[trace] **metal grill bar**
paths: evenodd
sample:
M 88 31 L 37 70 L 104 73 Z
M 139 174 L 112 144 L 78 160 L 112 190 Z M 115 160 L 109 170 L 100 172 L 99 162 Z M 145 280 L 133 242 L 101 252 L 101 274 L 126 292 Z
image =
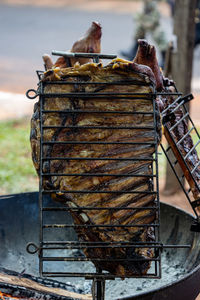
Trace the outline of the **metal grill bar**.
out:
M 80 157 L 43 157 L 43 161 L 49 160 L 84 160 L 101 161 L 152 161 L 152 162 L 156 160 L 153 158 L 108 158 L 104 157 L 100 158 Z
M 73 113 L 77 113 L 77 114 L 81 113 L 88 114 L 86 113 L 97 114 L 116 114 L 135 115 L 152 115 L 155 113 L 151 112 L 133 111 L 104 111 L 86 110 L 43 110 L 42 113 L 65 113 L 69 114 Z
M 148 223 L 150 224 L 144 224 L 124 225 L 92 225 L 88 224 L 84 225 L 80 225 L 62 224 L 49 224 L 43 225 L 43 228 L 72 228 L 76 229 L 81 228 L 113 228 L 111 229 L 118 228 L 134 228 L 141 227 L 139 228 L 148 227 L 157 227 L 160 225 L 158 224 L 154 224 Z M 145 241 L 145 245 L 144 248 L 148 247 L 147 246 L 147 244 Z M 142 247 L 141 245 L 140 247 Z
M 184 191 L 185 195 L 189 202 L 197 218 L 199 218 L 199 212 L 197 209 L 200 204 L 199 200 L 194 200 L 194 196 L 193 196 L 191 188 L 186 190 L 183 183 L 183 179 L 186 178 L 186 180 L 190 179 L 194 186 L 200 191 L 198 182 L 194 175 L 194 171 L 197 169 L 200 164 L 199 161 L 192 169 L 189 165 L 187 160 L 192 153 L 200 143 L 200 136 L 184 104 L 184 101 L 177 101 L 177 98 L 171 105 L 172 108 L 176 103 L 177 105 L 172 111 L 172 112 L 178 109 L 178 108 L 182 110 L 183 116 L 171 127 L 166 123 L 164 126 L 166 131 L 173 143 L 174 151 L 170 145 L 166 150 L 162 144 L 161 146 L 163 151 L 166 156 L 169 163 L 180 184 L 183 191 Z M 182 138 L 177 141 L 175 139 L 175 133 L 172 132 L 184 119 L 188 118 L 188 125 L 192 124 L 192 126 L 185 134 Z M 197 135 L 198 140 L 191 148 L 184 156 L 181 152 L 182 143 L 187 139 L 191 132 L 193 132 Z M 185 168 L 187 173 L 187 177 L 185 172 L 179 177 L 177 174 L 176 169 L 174 168 L 177 163 L 180 164 L 181 168 Z M 173 152 L 177 159 L 174 163 L 168 155 L 169 150 L 173 151 Z M 169 107 L 165 111 L 170 108 Z
M 48 126 L 43 126 L 43 129 L 59 129 L 63 128 L 80 129 L 103 129 L 101 130 L 107 129 L 111 130 L 112 129 L 128 129 L 128 130 L 132 129 L 136 129 L 151 130 L 155 128 L 152 126 L 145 127 L 139 126 L 129 126 L 125 127 L 119 126 L 78 126 L 72 125 L 58 126 L 54 126 L 50 125 Z
M 109 242 L 109 246 L 107 242 L 74 242 L 66 241 L 68 242 L 56 241 L 51 241 L 47 242 L 44 242 L 43 244 L 43 248 L 41 249 L 48 249 L 50 248 L 45 248 L 45 246 L 52 245 L 65 245 L 67 246 L 63 248 L 62 246 L 56 248 L 57 249 L 66 249 L 66 247 L 75 247 L 78 246 L 87 246 L 93 247 L 92 245 L 96 246 L 97 245 L 101 246 L 101 245 L 105 246 L 103 245 L 107 244 L 109 248 L 110 247 L 116 246 L 119 247 L 125 246 L 130 247 L 135 246 L 133 247 L 144 246 L 144 247 L 146 246 L 141 243 L 136 243 L 132 244 L 128 241 L 118 242 Z M 162 244 L 158 242 L 147 242 L 147 245 L 152 246 L 154 246 L 160 248 L 168 248 L 166 249 L 173 248 L 189 248 L 192 246 L 190 245 L 184 244 L 182 245 Z M 55 248 L 51 248 L 54 249 L 55 249 Z
M 174 107 L 174 105 L 180 101 L 181 97 L 180 95 L 179 97 L 177 97 L 175 101 L 171 104 L 167 106 L 167 108 L 162 111 L 162 115 L 166 115 L 164 114 L 173 107 Z M 170 93 L 166 94 L 168 96 L 170 95 L 168 94 Z M 173 94 L 169 94 L 171 95 L 173 95 Z
M 83 261 L 92 261 L 90 260 L 92 259 L 86 258 L 79 258 L 63 257 L 56 257 L 56 261 L 74 261 L 78 262 Z M 155 258 L 147 259 L 134 259 L 130 258 L 129 261 L 131 262 L 135 262 L 139 261 L 143 262 L 148 261 L 146 262 L 154 261 L 158 261 L 160 260 Z M 124 258 L 120 259 L 118 258 L 114 259 L 110 258 L 109 261 L 116 262 L 123 262 L 124 260 Z M 94 258 L 92 260 L 97 262 L 106 262 L 107 260 L 108 259 Z M 55 258 L 53 257 L 45 257 L 44 256 L 43 261 L 55 261 Z
M 112 92 L 102 93 L 84 93 L 79 92 L 75 93 L 41 93 L 40 95 L 45 97 L 46 98 L 85 98 L 89 99 L 91 98 L 97 100 L 98 98 L 100 99 L 108 97 L 111 99 L 120 99 L 124 98 L 125 95 L 127 101 L 128 100 L 135 100 L 136 98 L 142 100 L 152 101 L 154 94 L 140 93 L 116 93 Z M 142 97 L 142 96 L 146 96 L 147 97 Z M 135 96 L 137 97 L 132 97 Z
M 114 85 L 124 85 L 122 86 L 131 85 L 140 85 L 149 86 L 149 83 L 144 83 L 138 80 L 128 80 L 126 81 L 122 81 L 104 82 L 99 82 L 91 81 L 93 82 L 87 81 L 83 81 L 82 80 L 81 85 L 96 85 L 102 86 L 107 85 L 105 86 Z M 76 81 L 72 81 L 66 82 L 68 81 L 46 81 L 45 83 L 44 81 L 44 86 L 51 85 L 73 85 L 75 84 L 76 86 L 78 82 Z M 150 95 L 152 95 L 151 93 Z M 66 78 L 67 80 L 67 77 Z
M 95 142 L 97 141 L 91 142 L 83 141 L 79 142 L 75 141 L 54 141 L 56 142 L 50 141 L 48 142 L 44 140 L 43 145 L 48 145 L 54 144 L 52 145 L 61 144 L 77 144 L 92 145 L 90 144 L 99 145 L 115 145 L 113 144 L 120 145 L 152 145 L 156 145 L 156 142 L 124 142 Z
M 194 127 L 191 127 L 188 131 L 177 143 L 178 146 L 188 135 L 192 132 L 193 129 L 194 131 Z
M 191 173 L 193 173 L 197 168 L 200 164 L 200 162 L 192 169 Z
M 77 58 L 86 58 L 101 59 L 113 59 L 117 57 L 117 55 L 113 54 L 108 54 L 92 53 L 84 53 L 80 52 L 76 53 L 71 52 L 61 51 L 53 50 L 52 53 L 52 55 L 68 57 Z
M 45 207 L 44 206 L 43 211 L 72 211 L 89 210 L 93 210 L 91 211 L 100 210 L 112 210 L 110 211 L 119 210 L 157 210 L 158 208 L 157 206 L 153 207 L 147 207 L 143 206 L 145 207 L 76 207 L 78 208 L 72 207 L 55 207 L 57 208 L 51 207 Z
M 139 178 L 139 177 L 143 178 L 156 177 L 156 175 L 154 175 L 148 174 L 150 175 L 144 174 L 111 174 L 93 173 L 68 173 L 70 174 L 64 173 L 42 173 L 41 176 L 68 176 L 68 177 L 72 176 L 89 177 L 114 177 L 134 177 Z
M 105 280 L 111 280 L 117 278 L 121 278 L 121 277 L 116 275 L 112 275 L 108 273 L 79 273 L 73 272 L 73 277 L 85 277 L 85 279 L 93 279 L 95 278 Z M 68 272 L 42 272 L 41 276 L 42 275 L 44 277 L 72 277 L 72 273 Z M 152 280 L 156 276 L 160 276 L 153 273 L 148 273 L 150 274 L 142 275 L 142 278 L 152 278 Z M 135 278 L 141 278 L 141 275 L 136 275 L 138 274 L 134 275 Z M 132 276 L 130 276 L 126 275 L 126 278 L 132 278 Z M 157 277 L 155 278 L 160 278 L 161 277 Z
M 200 141 L 200 139 L 190 150 L 185 156 L 184 159 L 186 160 L 193 150 L 199 145 Z
M 89 194 L 121 194 L 135 194 L 152 195 L 156 195 L 157 193 L 158 192 L 141 191 L 122 191 L 124 190 L 118 191 L 101 191 L 103 190 L 98 191 L 84 190 L 86 191 L 80 190 L 72 190 L 68 191 L 62 190 L 42 190 L 43 193 L 59 193 L 57 194 L 72 193 Z
M 180 103 L 173 109 L 171 109 L 173 110 L 169 112 L 172 113 L 173 113 L 179 108 L 183 105 L 184 101 L 177 102 Z
M 174 125 L 170 128 L 170 132 L 171 131 L 180 123 L 185 119 L 187 119 L 185 118 L 189 116 L 189 112 L 187 112 L 179 121 L 174 124 L 176 125 Z
M 89 248 L 119 248 L 123 247 L 132 248 L 137 248 L 139 247 L 144 248 L 147 246 L 139 243 L 132 244 L 128 243 L 127 244 L 123 243 L 119 244 L 121 245 L 116 245 L 112 243 L 110 244 L 112 245 L 104 245 L 100 244 L 94 245 L 90 245 L 90 243 L 86 243 L 88 244 L 80 245 L 72 244 L 68 246 L 62 247 L 56 247 L 56 248 L 52 246 L 53 247 L 44 247 L 41 249 L 46 250 L 51 250 L 55 249 L 59 250 L 68 249 L 72 249 L 73 246 L 73 249 L 85 249 L 86 247 Z M 148 246 L 152 247 L 150 248 L 155 248 L 160 247 L 158 248 L 163 248 L 163 246 L 159 244 L 155 244 L 148 242 L 147 245 Z M 190 247 L 190 245 L 184 245 L 186 248 Z M 142 258 L 141 260 L 147 260 L 146 258 Z M 181 246 L 181 249 L 183 245 L 179 245 Z

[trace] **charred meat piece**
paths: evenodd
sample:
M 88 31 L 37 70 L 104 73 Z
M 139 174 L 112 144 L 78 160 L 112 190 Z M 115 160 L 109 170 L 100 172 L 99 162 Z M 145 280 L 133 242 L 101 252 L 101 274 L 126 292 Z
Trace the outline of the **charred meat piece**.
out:
M 191 136 L 188 132 L 188 128 L 187 119 L 183 117 L 185 114 L 182 107 L 179 104 L 174 96 L 167 96 L 167 104 L 165 101 L 165 109 L 163 116 L 164 116 L 173 112 L 174 118 L 165 124 L 164 129 L 164 133 L 167 140 L 172 149 L 172 150 L 180 165 L 184 175 L 189 184 L 195 200 L 200 199 L 200 192 L 198 187 L 200 184 L 200 161 Z M 172 87 L 167 91 L 175 92 L 174 88 Z M 188 172 L 187 166 L 191 172 L 196 167 L 193 173 Z M 169 109 L 167 109 L 169 105 L 171 105 Z M 185 160 L 182 159 L 185 157 Z
M 200 183 L 200 163 L 198 155 L 195 149 L 193 149 L 194 144 L 191 136 L 188 132 L 188 126 L 186 121 L 187 120 L 183 118 L 184 114 L 182 107 L 180 107 L 178 102 L 175 102 L 176 98 L 172 95 L 166 96 L 157 96 L 156 101 L 160 112 L 167 111 L 163 114 L 163 118 L 167 114 L 169 114 L 174 111 L 174 118 L 170 121 L 164 126 L 164 134 L 168 142 L 171 147 L 174 154 L 177 159 L 182 170 L 191 188 L 193 195 L 196 200 L 200 198 L 200 192 L 198 187 Z M 138 42 L 139 46 L 134 62 L 145 65 L 149 66 L 154 74 L 156 80 L 156 84 L 157 90 L 167 93 L 174 93 L 175 91 L 173 84 L 173 82 L 163 77 L 162 71 L 159 68 L 156 56 L 156 51 L 154 46 L 150 45 L 144 40 L 139 40 Z M 197 167 L 192 175 L 188 171 L 186 166 L 186 164 L 191 172 L 197 165 Z M 180 152 L 184 158 L 186 157 L 185 161 L 181 158 Z M 174 103 L 169 109 L 167 109 L 169 105 L 173 104 Z M 169 129 L 174 126 L 173 130 Z M 182 138 L 185 136 L 184 140 Z M 183 140 L 180 142 L 178 141 Z
M 157 91 L 160 91 L 164 88 L 163 83 L 163 75 L 158 64 L 155 47 L 152 45 L 148 44 L 146 40 L 138 40 L 138 49 L 136 55 L 136 56 L 133 61 L 138 64 L 149 66 L 154 74 L 154 75 L 156 79 L 156 87 Z
M 53 199 L 66 203 L 71 210 L 75 225 L 88 225 L 75 228 L 80 241 L 100 245 L 96 247 L 89 247 L 84 250 L 86 256 L 92 260 L 95 266 L 121 277 L 128 276 L 146 274 L 150 266 L 150 259 L 155 256 L 154 250 L 150 246 L 144 247 L 134 247 L 135 243 L 146 243 L 155 241 L 154 228 L 150 225 L 156 221 L 156 209 L 146 209 L 136 210 L 140 207 L 155 207 L 155 196 L 152 183 L 152 159 L 156 148 L 153 109 L 153 101 L 147 95 L 155 90 L 155 78 L 150 68 L 142 65 L 142 73 L 138 64 L 116 59 L 104 67 L 100 64 L 86 64 L 78 67 L 62 69 L 55 74 L 46 72 L 43 80 L 45 84 L 44 92 L 49 94 L 60 93 L 85 93 L 85 97 L 48 97 L 44 99 L 44 109 L 49 110 L 73 111 L 69 114 L 63 113 L 44 113 L 43 118 L 43 126 L 54 125 L 67 127 L 65 128 L 46 128 L 43 132 L 43 140 L 56 142 L 69 141 L 76 143 L 46 145 L 42 148 L 44 157 L 64 158 L 59 160 L 44 160 L 42 166 L 39 155 L 40 151 L 39 101 L 36 105 L 31 124 L 31 136 L 32 156 L 35 167 L 38 172 L 41 166 L 43 173 L 54 173 L 43 178 L 43 189 L 59 191 L 52 194 Z M 132 100 L 127 94 L 120 98 L 116 96 L 98 98 L 98 93 L 137 93 Z M 55 176 L 60 173 L 75 174 L 71 176 Z M 62 80 L 62 85 L 55 84 L 55 80 Z M 95 93 L 94 97 L 87 97 L 87 93 Z M 133 114 L 142 111 L 151 114 Z M 73 112 L 81 109 L 84 113 Z M 103 243 L 109 247 L 101 247 Z M 146 95 L 139 95 L 139 93 L 146 93 Z M 128 127 L 142 127 L 135 129 Z M 127 243 L 133 246 L 126 247 Z M 82 159 L 72 160 L 77 157 Z M 100 113 L 92 113 L 96 110 Z M 139 157 L 139 161 L 133 159 Z M 88 207 L 92 210 L 83 209 Z M 112 127 L 123 127 L 118 129 Z M 67 84 L 63 84 L 66 79 Z

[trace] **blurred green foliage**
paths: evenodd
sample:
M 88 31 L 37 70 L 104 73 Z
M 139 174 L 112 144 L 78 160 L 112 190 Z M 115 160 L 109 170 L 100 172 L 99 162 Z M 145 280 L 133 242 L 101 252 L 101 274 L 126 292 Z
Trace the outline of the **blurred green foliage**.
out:
M 0 122 L 0 194 L 18 193 L 38 190 L 38 181 L 36 173 L 32 162 L 31 155 L 31 151 L 29 138 L 30 130 L 30 120 L 25 119 Z

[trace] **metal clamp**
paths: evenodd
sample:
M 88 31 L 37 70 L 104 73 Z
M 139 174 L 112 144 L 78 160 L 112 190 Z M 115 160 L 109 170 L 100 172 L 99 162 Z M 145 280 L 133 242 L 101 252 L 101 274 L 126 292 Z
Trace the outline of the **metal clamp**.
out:
M 180 103 L 183 101 L 183 104 L 185 104 L 190 101 L 194 99 L 194 96 L 191 94 L 187 94 L 189 95 L 185 95 L 185 96 L 180 98 L 177 102 Z

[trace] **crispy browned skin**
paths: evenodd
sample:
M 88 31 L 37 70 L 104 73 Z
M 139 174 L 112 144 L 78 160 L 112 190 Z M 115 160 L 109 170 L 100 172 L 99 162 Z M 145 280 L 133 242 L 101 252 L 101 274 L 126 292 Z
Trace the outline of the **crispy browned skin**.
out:
M 42 56 L 44 63 L 46 71 L 47 70 L 51 69 L 53 66 L 53 62 L 51 57 L 49 56 L 51 55 L 45 54 Z
M 66 193 L 54 193 L 53 197 L 57 200 L 62 201 L 70 208 L 75 224 L 119 226 L 138 224 L 136 225 L 150 224 L 154 222 L 156 217 L 155 210 L 142 209 L 136 211 L 137 207 L 155 206 L 155 194 L 122 193 L 125 191 L 133 191 L 137 192 L 152 191 L 152 183 L 149 177 L 137 176 L 151 174 L 151 160 L 156 147 L 152 144 L 155 139 L 155 131 L 150 129 L 112 129 L 113 126 L 136 126 L 147 127 L 153 124 L 153 115 L 149 114 L 144 115 L 105 113 L 103 111 L 153 112 L 153 104 L 138 95 L 133 101 L 125 96 L 120 100 L 107 98 L 100 100 L 94 98 L 90 99 L 84 98 L 47 98 L 44 104 L 44 109 L 51 110 L 71 110 L 75 109 L 86 110 L 87 113 L 72 114 L 46 113 L 43 120 L 45 125 L 105 126 L 107 129 L 98 128 L 94 129 L 86 128 L 77 130 L 72 128 L 50 129 L 44 130 L 44 141 L 86 141 L 90 144 L 58 144 L 46 146 L 44 150 L 44 155 L 49 157 L 68 157 L 68 160 L 53 160 L 43 164 L 43 172 L 83 174 L 87 173 L 104 175 L 111 174 L 107 176 L 50 176 L 44 177 L 43 185 L 44 189 L 55 189 Z M 54 70 L 45 73 L 45 80 L 63 80 L 81 82 L 85 81 L 93 84 L 84 85 L 64 84 L 60 85 L 52 84 L 46 86 L 45 92 L 50 93 L 88 92 L 101 93 L 120 93 L 133 92 L 150 93 L 154 90 L 153 72 L 147 67 L 142 66 L 145 73 L 139 73 L 140 68 L 137 64 L 117 59 L 104 68 L 99 64 L 86 64 L 79 67 Z M 137 259 L 152 258 L 154 254 L 153 249 L 149 248 L 119 247 L 110 247 L 111 243 L 131 242 L 133 243 L 140 242 L 144 243 L 154 241 L 154 230 L 150 225 L 146 227 L 115 227 L 111 229 L 106 227 L 82 227 L 76 230 L 80 241 L 91 243 L 95 242 L 108 243 L 108 248 L 97 247 L 93 248 L 85 248 L 85 254 L 92 260 L 97 257 L 108 261 L 93 261 L 96 266 L 122 277 L 135 274 L 146 274 L 150 266 L 148 261 L 133 262 L 127 259 Z M 33 162 L 38 172 L 40 164 L 39 147 L 40 129 L 38 120 L 39 103 L 37 103 L 32 119 L 31 141 Z M 146 157 L 147 161 L 131 161 L 132 157 Z M 73 207 L 92 207 L 93 210 L 82 209 L 73 211 Z M 131 85 L 119 84 L 131 80 L 139 84 Z M 101 158 L 122 158 L 124 161 L 114 160 L 101 160 Z M 136 144 L 114 144 L 118 142 L 139 142 Z M 76 193 L 77 190 L 95 192 L 95 193 Z M 90 110 L 102 112 L 98 114 L 89 113 Z M 112 142 L 108 144 L 95 144 L 95 142 Z M 80 157 L 82 160 L 74 160 L 70 157 Z M 95 82 L 104 82 L 109 84 L 99 85 Z M 98 160 L 83 160 L 89 157 Z M 113 191 L 121 191 L 121 193 L 108 193 Z M 109 261 L 118 258 L 123 261 Z M 111 207 L 118 208 L 113 210 L 106 209 Z M 144 141 L 151 144 L 144 144 L 139 143 Z M 105 209 L 95 211 L 97 207 Z M 136 175 L 129 177 L 125 174 Z M 118 173 L 121 177 L 115 177 Z M 97 193 L 104 190 L 105 193 Z M 116 80 L 118 84 L 113 85 Z M 151 74 L 152 79 L 147 75 Z M 66 191 L 73 191 L 71 194 Z M 120 209 L 125 207 L 129 209 Z
M 92 24 L 84 36 L 74 43 L 70 51 L 70 52 L 75 53 L 75 52 L 80 53 L 100 53 L 101 51 L 101 34 L 102 36 L 101 25 L 97 22 L 92 22 Z M 78 58 L 80 59 L 74 58 L 70 58 L 71 67 L 72 66 L 78 61 L 81 65 L 87 63 L 91 61 L 91 59 L 85 58 Z M 59 57 L 54 65 L 56 67 L 64 68 L 68 66 L 64 57 Z

